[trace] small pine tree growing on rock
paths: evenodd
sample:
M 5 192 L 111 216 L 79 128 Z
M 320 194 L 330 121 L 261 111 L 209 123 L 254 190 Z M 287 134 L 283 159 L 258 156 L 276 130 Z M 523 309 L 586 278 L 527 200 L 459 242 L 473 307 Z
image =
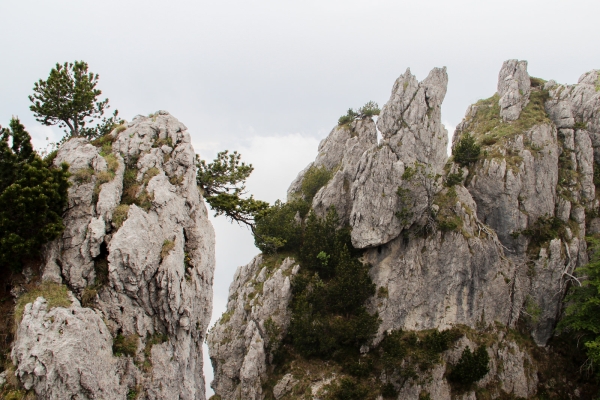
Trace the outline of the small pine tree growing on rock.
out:
M 454 161 L 462 166 L 466 166 L 473 163 L 477 161 L 479 157 L 481 149 L 479 145 L 478 146 L 471 134 L 465 133 L 454 148 L 453 153 Z
M 30 107 L 37 121 L 45 125 L 57 125 L 62 128 L 68 128 L 65 132 L 69 136 L 84 136 L 90 138 L 97 138 L 109 133 L 115 125 L 121 122 L 118 118 L 118 110 L 116 110 L 110 118 L 103 117 L 104 111 L 109 108 L 108 99 L 97 101 L 102 92 L 96 88 L 98 81 L 99 75 L 88 71 L 88 64 L 83 61 L 76 61 L 72 63 L 57 64 L 51 71 L 47 80 L 40 80 L 34 84 L 34 94 L 28 97 L 32 103 Z M 94 127 L 85 127 L 96 119 L 102 118 L 101 123 Z

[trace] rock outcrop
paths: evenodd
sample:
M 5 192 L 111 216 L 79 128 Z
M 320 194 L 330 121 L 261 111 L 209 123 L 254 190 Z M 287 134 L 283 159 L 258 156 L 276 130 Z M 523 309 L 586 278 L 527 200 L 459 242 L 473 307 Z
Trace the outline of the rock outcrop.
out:
M 599 98 L 592 83 L 597 76 L 594 71 L 584 75 L 578 84 L 566 88 L 551 81 L 546 83 L 536 78 L 530 79 L 525 68 L 527 63 L 510 60 L 503 65 L 499 85 L 512 79 L 533 81 L 536 86 L 518 89 L 528 95 L 529 103 L 523 106 L 513 124 L 504 123 L 482 130 L 482 116 L 499 106 L 501 117 L 503 110 L 503 97 L 498 101 L 493 97 L 472 107 L 455 132 L 454 145 L 463 134 L 471 134 L 481 142 L 483 157 L 470 170 L 466 186 L 477 204 L 477 212 L 480 219 L 494 229 L 506 250 L 506 254 L 516 266 L 514 280 L 514 293 L 525 308 L 539 312 L 532 327 L 532 333 L 538 344 L 545 344 L 552 334 L 561 310 L 560 301 L 574 268 L 584 265 L 588 260 L 585 238 L 586 226 L 585 213 L 598 208 L 593 180 L 594 159 L 592 138 L 594 133 L 585 129 L 574 129 L 576 118 L 580 127 L 597 127 L 597 117 L 590 110 Z M 562 225 L 560 236 L 540 243 L 539 235 L 552 223 Z M 514 78 L 501 78 L 508 74 Z
M 370 274 L 378 293 L 366 303 L 371 314 L 377 313 L 382 322 L 371 344 L 360 349 L 364 357 L 377 357 L 379 344 L 389 332 L 429 332 L 453 327 L 463 333 L 461 339 L 442 354 L 436 365 L 418 370 L 413 377 L 378 375 L 368 382 L 392 383 L 398 399 L 429 397 L 433 399 L 459 398 L 447 372 L 458 363 L 465 348 L 487 347 L 489 372 L 474 386 L 488 392 L 494 398 L 504 395 L 529 398 L 555 384 L 544 381 L 553 349 L 547 346 L 562 311 L 562 300 L 575 268 L 587 263 L 586 226 L 600 226 L 599 219 L 589 219 L 598 213 L 594 176 L 595 161 L 600 161 L 600 95 L 596 90 L 598 71 L 584 74 L 577 85 L 560 85 L 528 76 L 526 61 L 510 60 L 504 63 L 499 74 L 498 93 L 469 107 L 453 138 L 454 149 L 468 133 L 482 149 L 478 161 L 459 164 L 446 156 L 447 134 L 441 122 L 441 104 L 446 93 L 447 77 L 445 69 L 435 69 L 421 83 L 408 71 L 399 77 L 376 123 L 369 116 L 337 127 L 320 143 L 317 159 L 299 174 L 288 190 L 288 201 L 300 196 L 304 177 L 311 168 L 326 168 L 333 176 L 311 200 L 311 209 L 320 217 L 335 207 L 342 225 L 351 228 L 352 246 L 363 250 L 362 261 L 371 266 Z M 255 288 L 264 270 L 261 255 L 248 265 L 239 269 L 231 288 L 227 311 L 211 332 L 208 341 L 215 372 L 214 390 L 223 399 L 247 398 L 262 399 L 267 392 L 277 399 L 294 398 L 294 393 L 310 394 L 318 399 L 348 372 L 333 361 L 297 360 L 281 369 L 270 360 L 274 345 L 264 327 L 271 315 L 277 315 L 277 341 L 284 337 L 290 316 L 291 294 L 278 297 Z M 290 259 L 268 271 L 285 274 L 293 263 Z M 260 312 L 276 298 L 278 311 Z M 475 398 L 475 391 L 462 391 L 462 398 Z M 567 390 L 576 391 L 576 384 L 564 380 Z M 253 365 L 254 375 L 248 376 L 246 365 Z M 301 265 L 293 267 L 294 275 L 301 270 Z M 383 138 L 377 144 L 377 129 Z
M 65 233 L 46 247 L 43 279 L 66 285 L 77 298 L 70 308 L 59 307 L 48 310 L 43 297 L 28 305 L 19 327 L 12 355 L 25 388 L 34 388 L 38 397 L 51 399 L 124 398 L 128 396 L 151 399 L 205 399 L 202 345 L 211 315 L 214 260 L 214 231 L 207 217 L 207 211 L 197 187 L 195 156 L 186 127 L 164 110 L 148 117 L 138 116 L 132 122 L 117 128 L 108 136 L 91 143 L 82 138 L 71 139 L 59 148 L 54 163 L 69 162 L 73 183 L 69 190 L 69 205 L 64 217 Z M 129 343 L 129 349 L 119 350 L 119 342 Z
M 273 260 L 265 260 L 263 256 L 259 255 L 247 265 L 239 268 L 230 287 L 227 311 L 211 330 L 208 339 L 211 358 L 215 372 L 215 379 L 211 385 L 222 398 L 241 398 L 250 400 L 263 399 L 262 384 L 266 376 L 267 366 L 272 360 L 272 351 L 277 349 L 278 344 L 285 335 L 290 319 L 291 312 L 288 307 L 292 295 L 291 281 L 300 268 L 293 259 L 287 258 L 279 263 Z

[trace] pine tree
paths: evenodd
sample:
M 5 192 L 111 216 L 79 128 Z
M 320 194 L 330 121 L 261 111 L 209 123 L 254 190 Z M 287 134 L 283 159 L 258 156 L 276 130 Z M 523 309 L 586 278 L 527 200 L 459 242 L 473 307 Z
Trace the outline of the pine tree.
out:
M 25 258 L 34 257 L 39 253 L 41 245 L 59 236 L 64 229 L 61 214 L 67 204 L 68 174 L 68 167 L 65 163 L 59 168 L 51 168 L 33 149 L 30 136 L 17 118 L 10 121 L 10 129 L 0 129 L 0 267 L 18 269 Z
M 265 211 L 270 206 L 266 202 L 254 199 L 252 195 L 248 198 L 242 198 L 246 193 L 245 182 L 253 170 L 253 166 L 241 162 L 241 155 L 235 151 L 230 154 L 227 150 L 219 153 L 213 162 L 207 164 L 205 160 L 199 160 L 197 164 L 197 183 L 204 197 L 217 216 L 224 215 L 233 221 L 247 225 L 254 231 L 255 224 L 254 220 L 257 215 Z
M 38 121 L 45 125 L 57 125 L 61 128 L 69 128 L 65 132 L 69 136 L 84 136 L 90 138 L 100 137 L 109 132 L 119 121 L 117 109 L 110 118 L 103 117 L 104 111 L 109 108 L 108 99 L 97 101 L 102 92 L 96 88 L 98 81 L 99 75 L 88 71 L 88 64 L 83 61 L 76 61 L 72 63 L 57 64 L 51 71 L 47 80 L 40 80 L 34 84 L 34 94 L 28 97 L 33 104 L 29 107 Z M 85 127 L 97 119 L 102 119 L 101 123 L 94 127 Z

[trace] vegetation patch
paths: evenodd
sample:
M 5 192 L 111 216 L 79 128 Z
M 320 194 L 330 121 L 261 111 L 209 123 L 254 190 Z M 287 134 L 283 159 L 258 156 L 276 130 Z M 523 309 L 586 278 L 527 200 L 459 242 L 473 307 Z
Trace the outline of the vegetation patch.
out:
M 47 309 L 49 310 L 56 307 L 69 307 L 72 303 L 68 295 L 68 288 L 64 285 L 58 284 L 51 282 L 44 282 L 33 287 L 18 298 L 14 313 L 15 326 L 17 326 L 21 321 L 25 307 L 28 303 L 32 303 L 39 297 L 45 298 L 47 302 Z
M 117 206 L 112 216 L 112 223 L 115 228 L 115 229 L 119 229 L 127 218 L 130 206 L 126 204 L 119 204 L 121 205 Z
M 154 167 L 152 168 L 150 168 L 146 171 L 142 180 L 142 184 L 145 185 L 147 185 L 152 178 L 160 174 L 160 170 L 158 168 Z
M 139 336 L 135 334 L 126 335 L 118 334 L 113 342 L 113 354 L 118 357 L 123 356 L 127 356 L 134 357 L 137 353 L 139 342 Z
M 298 249 L 301 243 L 302 237 L 302 220 L 307 215 L 310 205 L 305 201 L 301 199 L 296 200 L 285 203 L 278 200 L 271 206 L 257 215 L 255 219 L 256 223 L 254 230 L 255 244 L 264 254 L 272 254 L 282 252 L 289 252 Z M 300 216 L 300 221 L 296 220 L 296 216 Z
M 160 255 L 161 256 L 161 260 L 164 260 L 168 255 L 175 247 L 175 242 L 170 240 L 165 240 L 163 243 Z
M 78 170 L 73 173 L 72 174 L 74 181 L 79 184 L 85 183 L 89 183 L 91 182 L 95 172 L 92 168 L 83 168 Z
M 161 344 L 167 342 L 169 338 L 166 334 L 155 333 L 154 335 L 148 335 L 146 339 L 146 343 L 144 349 L 144 358 L 145 356 L 143 367 L 145 371 L 149 371 L 152 367 L 151 352 L 153 346 L 157 344 Z
M 552 240 L 558 238 L 564 238 L 566 233 L 566 224 L 560 219 L 554 216 L 544 215 L 546 216 L 541 216 L 528 228 L 524 230 L 515 232 L 512 236 L 517 236 L 520 234 L 529 237 L 528 253 L 532 256 L 537 256 L 541 248 L 547 245 Z
M 371 386 L 367 384 L 350 377 L 344 377 L 339 380 L 327 386 L 327 391 L 326 400 L 360 400 L 367 399 L 372 390 Z
M 338 125 L 342 126 L 347 125 L 357 119 L 361 119 L 374 116 L 380 114 L 380 110 L 378 104 L 372 101 L 369 101 L 362 107 L 355 111 L 351 108 L 347 111 L 346 115 L 341 116 L 338 121 Z
M 323 166 L 314 166 L 313 164 L 305 174 L 302 181 L 301 188 L 301 192 L 305 200 L 310 204 L 317 192 L 329 182 L 333 175 L 333 173 Z
M 451 173 L 447 175 L 445 183 L 445 186 L 450 187 L 455 186 L 453 185 L 461 184 L 464 176 L 462 171 L 459 173 Z
M 173 142 L 170 136 L 165 138 L 157 138 L 154 142 L 152 146 L 154 148 L 159 148 L 163 146 L 163 145 L 167 145 L 169 147 L 173 148 Z
M 453 160 L 460 165 L 464 167 L 469 165 L 477 161 L 480 154 L 481 148 L 475 141 L 474 137 L 470 133 L 465 133 L 458 142 L 456 146 L 454 147 L 452 152 L 453 156 Z M 462 173 L 461 176 L 462 179 Z
M 153 197 L 145 189 L 141 190 L 142 185 L 137 180 L 137 169 L 127 167 L 124 173 L 123 182 L 123 189 L 121 201 L 121 204 L 129 205 L 134 204 L 147 211 L 152 207 L 152 203 Z
M 445 232 L 452 231 L 457 231 L 461 229 L 463 225 L 462 219 L 455 213 L 454 208 L 458 200 L 458 196 L 454 187 L 450 187 L 444 189 L 434 196 L 434 202 L 439 208 L 435 216 L 439 229 Z
M 497 94 L 487 99 L 478 101 L 474 106 L 476 109 L 475 115 L 467 119 L 468 127 L 465 134 L 470 134 L 480 146 L 487 148 L 496 144 L 500 146 L 505 145 L 507 140 L 516 136 L 516 135 L 525 133 L 533 127 L 540 124 L 552 123 L 545 110 L 545 103 L 549 96 L 549 92 L 545 90 L 539 85 L 532 86 L 529 102 L 516 121 L 503 121 L 500 115 L 499 96 Z M 502 154 L 496 151 L 487 150 L 483 155 L 487 158 L 506 158 Z
M 457 363 L 451 367 L 451 369 L 447 376 L 449 381 L 456 384 L 464 387 L 468 387 L 480 380 L 489 372 L 489 356 L 485 347 L 480 345 L 473 353 L 468 346 L 463 351 L 461 357 Z
M 102 149 L 103 153 L 107 148 L 112 148 L 112 144 L 115 140 L 115 139 L 111 134 L 107 134 L 95 139 L 91 141 L 91 144 Z M 117 128 L 125 127 L 125 124 L 121 124 Z M 110 153 L 110 149 L 106 154 Z

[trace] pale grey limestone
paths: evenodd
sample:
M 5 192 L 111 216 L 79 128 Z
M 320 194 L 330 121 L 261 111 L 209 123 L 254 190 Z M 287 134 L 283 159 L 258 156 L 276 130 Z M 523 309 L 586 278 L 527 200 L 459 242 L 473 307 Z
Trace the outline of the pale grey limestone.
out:
M 445 329 L 457 324 L 463 324 L 474 328 L 479 324 L 488 324 L 498 321 L 507 325 L 512 324 L 514 319 L 511 307 L 511 287 L 504 279 L 513 275 L 514 266 L 506 260 L 496 238 L 480 231 L 481 224 L 476 215 L 477 207 L 466 190 L 457 186 L 458 201 L 455 212 L 464 220 L 462 230 L 446 233 L 439 231 L 424 238 L 415 235 L 397 238 L 379 248 L 367 250 L 363 260 L 373 266 L 370 273 L 375 285 L 387 289 L 387 297 L 374 297 L 370 302 L 371 311 L 377 311 L 382 320 L 376 342 L 380 340 L 384 332 L 395 329 L 420 330 L 436 328 Z
M 74 175 L 69 193 L 69 206 L 64 219 L 66 228 L 63 236 L 46 246 L 44 279 L 66 283 L 80 295 L 95 279 L 94 262 L 104 257 L 108 260 L 109 283 L 99 288 L 95 301 L 95 310 L 84 308 L 77 315 L 93 315 L 97 320 L 86 319 L 79 323 L 80 330 L 90 330 L 99 324 L 103 339 L 93 340 L 84 335 L 58 336 L 38 343 L 40 351 L 52 351 L 50 347 L 83 347 L 92 354 L 105 350 L 112 357 L 111 340 L 118 334 L 138 336 L 140 344 L 136 361 L 144 362 L 143 348 L 152 335 L 165 335 L 167 341 L 151 346 L 151 367 L 142 369 L 129 357 L 119 358 L 120 369 L 107 371 L 100 391 L 92 387 L 88 390 L 71 385 L 63 398 L 124 398 L 123 392 L 135 388 L 145 399 L 205 399 L 203 371 L 202 345 L 211 315 L 214 260 L 214 232 L 196 182 L 195 156 L 186 127 L 164 110 L 149 117 L 137 116 L 122 132 L 113 131 L 112 151 L 119 163 L 114 179 L 96 188 L 96 174 L 107 170 L 107 162 L 87 140 L 80 138 L 71 139 L 59 149 L 55 163 L 68 162 Z M 111 223 L 114 210 L 121 204 L 125 163 L 137 170 L 138 194 L 145 192 L 150 200 L 149 210 L 131 204 L 124 224 L 117 230 Z M 83 355 L 73 353 L 64 376 L 38 374 L 43 385 L 34 386 L 37 394 L 43 396 L 44 387 L 57 386 L 59 377 L 66 382 L 77 377 L 73 374 Z M 15 349 L 19 348 L 19 359 L 31 357 L 28 346 L 21 346 L 32 338 L 24 319 Z M 89 167 L 95 172 L 89 183 L 75 181 L 76 171 Z M 161 250 L 167 242 L 173 242 L 173 248 L 165 254 Z
M 360 351 L 367 351 L 377 345 L 387 330 L 444 329 L 463 324 L 473 329 L 522 326 L 526 326 L 538 346 L 547 345 L 562 312 L 565 290 L 575 268 L 588 262 L 585 233 L 600 231 L 598 219 L 586 221 L 586 212 L 599 209 L 593 179 L 594 163 L 600 160 L 600 100 L 597 70 L 583 75 L 577 85 L 560 85 L 552 81 L 544 85 L 550 96 L 545 105 L 548 119 L 485 147 L 479 161 L 467 168 L 446 161 L 446 133 L 441 123 L 440 107 L 446 91 L 447 77 L 445 69 L 435 69 L 421 83 L 408 71 L 398 78 L 373 130 L 371 120 L 356 121 L 348 127 L 336 127 L 320 145 L 318 158 L 299 174 L 287 193 L 291 200 L 301 188 L 303 176 L 310 166 L 321 166 L 334 172 L 333 178 L 316 194 L 311 206 L 320 216 L 335 206 L 343 223 L 352 227 L 352 244 L 365 250 L 362 260 L 371 265 L 370 276 L 383 294 L 367 301 L 369 311 L 378 313 L 382 323 L 373 343 Z M 253 399 L 262 399 L 261 386 L 269 377 L 270 348 L 263 328 L 267 317 L 276 316 L 283 332 L 289 321 L 288 305 L 292 296 L 279 297 L 277 312 L 271 312 L 272 295 L 253 293 L 284 267 L 266 270 L 259 256 L 247 266 L 240 268 L 230 289 L 228 311 L 208 336 L 215 373 L 213 388 L 224 400 L 247 396 Z M 491 333 L 495 340 L 488 348 L 490 371 L 476 386 L 482 388 L 489 384 L 514 397 L 529 398 L 536 394 L 538 383 L 536 364 L 529 349 L 522 347 L 498 328 Z M 532 88 L 526 61 L 509 60 L 502 65 L 497 86 L 501 120 L 508 124 L 517 122 L 533 91 L 542 90 L 538 85 Z M 424 389 L 434 399 L 476 399 L 475 390 L 459 395 L 453 394 L 445 377 L 447 366 L 458 361 L 466 345 L 474 350 L 477 346 L 465 336 L 454 347 L 443 354 L 441 364 L 400 386 L 398 399 L 417 398 Z M 527 230 L 554 216 L 565 223 L 561 237 L 536 245 Z M 446 232 L 431 225 L 426 235 L 422 230 L 440 211 L 459 218 L 462 226 Z M 470 128 L 479 106 L 471 105 L 454 133 L 453 146 Z M 313 378 L 313 399 L 321 398 L 326 384 L 338 378 L 334 376 Z M 293 389 L 292 377 L 284 376 L 275 386 L 276 398 L 285 397 Z M 463 181 L 452 188 L 443 187 L 445 175 L 463 171 Z M 396 193 L 400 187 L 407 193 L 407 201 Z M 377 127 L 383 136 L 381 143 L 376 142 Z M 443 201 L 454 191 L 452 203 Z M 405 207 L 404 219 L 396 215 Z M 282 288 L 288 287 L 278 278 Z
M 211 385 L 217 394 L 224 399 L 240 398 L 254 400 L 263 399 L 262 387 L 267 366 L 280 341 L 286 333 L 291 313 L 288 306 L 292 296 L 290 279 L 299 271 L 293 259 L 287 258 L 279 265 L 268 269 L 264 264 L 263 258 L 260 254 L 247 265 L 238 268 L 230 287 L 227 310 L 223 316 L 210 330 L 207 341 L 209 346 L 211 359 L 215 373 L 215 378 Z
M 127 387 L 120 382 L 119 376 L 123 371 L 123 361 L 112 355 L 112 335 L 102 320 L 101 313 L 88 308 L 82 308 L 76 301 L 68 308 L 58 307 L 48 310 L 47 300 L 39 296 L 34 302 L 26 305 L 22 320 L 17 331 L 17 339 L 11 353 L 13 362 L 17 367 L 16 373 L 26 390 L 34 389 L 39 399 L 124 399 L 127 393 Z
M 518 119 L 522 110 L 527 104 L 529 100 L 531 82 L 527 69 L 527 61 L 512 60 L 508 60 L 504 62 L 499 74 L 497 91 L 500 98 L 499 102 L 500 106 L 500 114 L 504 121 L 513 121 Z
M 298 381 L 294 378 L 292 374 L 288 373 L 274 386 L 273 391 L 274 397 L 278 400 L 286 394 L 291 391 Z

